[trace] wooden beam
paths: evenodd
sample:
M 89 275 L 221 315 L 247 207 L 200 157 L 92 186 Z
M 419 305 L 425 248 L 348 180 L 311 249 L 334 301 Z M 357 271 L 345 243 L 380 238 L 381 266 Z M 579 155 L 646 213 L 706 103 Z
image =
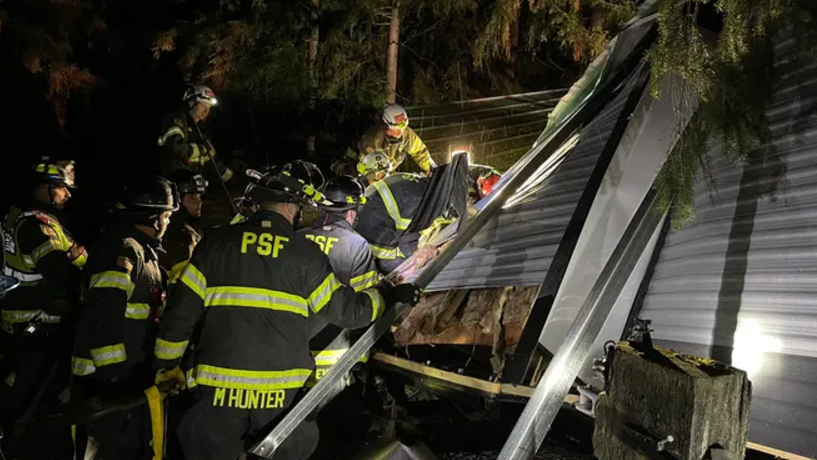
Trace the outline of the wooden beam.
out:
M 753 450 L 764 453 L 774 456 L 778 459 L 783 460 L 815 460 L 815 459 L 794 454 L 758 444 L 751 442 L 747 442 L 747 448 Z

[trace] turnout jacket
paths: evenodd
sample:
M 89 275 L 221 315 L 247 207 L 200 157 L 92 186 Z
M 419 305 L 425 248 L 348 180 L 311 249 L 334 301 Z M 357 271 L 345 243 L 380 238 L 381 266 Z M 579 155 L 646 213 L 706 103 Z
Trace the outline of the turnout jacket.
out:
M 85 294 L 85 307 L 81 314 L 75 337 L 72 373 L 78 376 L 88 376 L 105 381 L 121 381 L 132 378 L 142 378 L 149 374 L 150 368 L 149 357 L 155 337 L 158 310 L 162 305 L 165 289 L 163 277 L 155 248 L 159 247 L 159 241 L 147 235 L 133 225 L 121 225 L 108 230 L 93 249 L 86 268 L 87 290 Z
M 430 179 L 416 174 L 400 173 L 389 176 L 367 187 L 366 192 L 367 202 L 362 207 L 359 214 L 359 221 L 356 230 L 369 244 L 378 267 L 382 273 L 388 273 L 394 270 L 416 250 L 420 234 L 410 234 L 406 232 L 421 203 Z
M 396 170 L 399 165 L 403 163 L 407 155 L 411 156 L 422 171 L 427 174 L 436 166 L 427 147 L 414 130 L 407 126 L 398 142 L 391 142 L 385 133 L 383 126 L 377 125 L 369 130 L 361 137 L 356 150 L 349 149 L 346 154 L 346 160 L 336 163 L 333 169 L 338 175 L 349 174 L 356 174 L 355 165 L 368 154 L 376 150 L 381 150 L 390 158 L 392 165 L 392 170 Z M 347 169 L 349 165 L 351 163 L 351 168 Z
M 201 234 L 190 224 L 187 212 L 183 208 L 171 217 L 171 221 L 162 239 L 162 249 L 164 250 L 159 252 L 159 260 L 161 267 L 167 271 L 168 275 L 168 282 L 170 285 L 175 284 L 185 266 L 192 256 L 195 247 L 202 238 Z
M 340 282 L 359 292 L 379 285 L 380 279 L 371 250 L 366 240 L 358 234 L 346 220 L 339 216 L 334 220 L 322 224 L 318 222 L 313 227 L 300 230 L 298 233 L 317 244 L 320 249 L 328 256 L 333 271 Z
M 207 141 L 202 138 L 191 115 L 185 110 L 171 112 L 165 117 L 162 123 L 162 130 L 157 142 L 160 149 L 159 168 L 162 175 L 166 176 L 177 169 L 186 169 L 202 174 L 210 156 L 215 156 L 215 151 Z
M 13 206 L 3 222 L 5 261 L 4 274 L 18 279 L 21 283 L 18 288 L 9 292 L 1 302 L 3 320 L 9 324 L 24 323 L 34 320 L 47 323 L 57 323 L 78 304 L 81 269 L 86 264 L 87 254 L 85 248 L 74 241 L 47 204 L 33 204 L 26 207 Z
M 351 225 L 339 215 L 326 214 L 315 226 L 298 231 L 308 239 L 316 243 L 328 257 L 333 270 L 338 280 L 358 292 L 378 286 L 381 280 L 370 247 L 364 238 L 357 234 Z M 316 380 L 320 379 L 331 366 L 335 364 L 354 342 L 355 331 L 345 331 L 333 325 L 326 326 L 325 321 L 318 321 L 310 327 L 310 347 L 316 363 Z
M 182 357 L 198 320 L 202 320 L 200 336 L 196 340 L 192 368 L 188 372 L 188 384 L 243 390 L 270 391 L 301 388 L 312 372 L 314 362 L 308 347 L 307 322 L 310 316 L 316 315 L 345 328 L 359 328 L 367 325 L 383 312 L 384 302 L 380 292 L 373 288 L 356 293 L 338 281 L 327 258 L 316 244 L 295 233 L 291 223 L 277 213 L 261 211 L 242 223 L 210 230 L 198 245 L 193 256 L 170 295 L 155 347 L 156 367 L 175 367 Z

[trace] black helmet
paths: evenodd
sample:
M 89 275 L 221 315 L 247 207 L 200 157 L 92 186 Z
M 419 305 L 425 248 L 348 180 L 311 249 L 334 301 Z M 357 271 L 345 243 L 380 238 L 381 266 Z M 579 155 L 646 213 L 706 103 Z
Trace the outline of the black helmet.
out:
M 179 209 L 180 199 L 179 195 L 174 184 L 166 179 L 158 176 L 152 176 L 147 179 L 142 181 L 126 189 L 122 200 L 115 204 L 116 209 L 129 214 L 138 214 L 151 216 L 160 214 L 166 211 L 170 211 L 174 212 Z
M 245 192 L 246 197 L 255 202 L 299 202 L 313 206 L 329 204 L 318 190 L 323 184 L 324 179 L 319 169 L 312 163 L 296 160 L 281 167 L 273 166 L 266 167 L 263 173 L 255 170 L 247 170 L 246 174 L 250 179 L 251 183 Z
M 359 181 L 350 176 L 338 176 L 328 181 L 323 188 L 322 192 L 329 204 L 319 206 L 322 211 L 329 212 L 343 212 L 360 206 L 366 203 L 367 199 L 364 194 L 364 188 Z
M 180 169 L 173 172 L 169 175 L 169 180 L 174 183 L 177 190 L 180 196 L 188 194 L 203 194 L 208 186 L 208 183 L 203 176 L 186 169 Z
M 44 183 L 56 186 L 63 186 L 71 188 L 75 188 L 75 180 L 74 161 L 69 160 L 57 161 L 51 161 L 48 157 L 44 157 L 41 162 L 34 167 L 34 174 L 38 183 Z

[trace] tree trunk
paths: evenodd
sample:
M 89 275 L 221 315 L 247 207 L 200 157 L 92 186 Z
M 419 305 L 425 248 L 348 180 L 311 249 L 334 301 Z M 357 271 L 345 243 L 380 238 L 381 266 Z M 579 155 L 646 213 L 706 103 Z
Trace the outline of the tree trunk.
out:
M 306 143 L 307 153 L 310 157 L 314 157 L 316 154 L 315 136 L 314 132 L 315 128 L 315 113 L 318 83 L 317 80 L 317 58 L 319 38 L 318 12 L 319 6 L 319 0 L 312 0 L 312 5 L 314 9 L 312 16 L 313 25 L 308 42 L 308 59 L 310 86 L 310 96 L 308 105 L 310 121 L 309 131 L 313 131 L 307 137 Z
M 395 0 L 391 13 L 387 58 L 387 72 L 388 94 L 388 102 L 392 104 L 396 102 L 397 78 L 397 67 L 398 49 L 400 26 L 400 21 L 399 2 Z

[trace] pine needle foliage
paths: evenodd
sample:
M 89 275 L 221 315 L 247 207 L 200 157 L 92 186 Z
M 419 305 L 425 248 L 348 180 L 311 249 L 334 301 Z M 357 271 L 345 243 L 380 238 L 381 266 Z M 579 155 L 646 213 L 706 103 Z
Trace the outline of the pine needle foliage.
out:
M 712 186 L 708 153 L 713 142 L 719 143 L 727 160 L 733 164 L 743 166 L 764 160 L 764 145 L 769 141 L 770 133 L 765 113 L 772 99 L 775 84 L 773 40 L 785 28 L 806 25 L 811 21 L 811 13 L 797 2 L 788 0 L 718 0 L 715 5 L 723 20 L 723 28 L 716 37 L 708 37 L 696 24 L 701 8 L 712 0 L 663 0 L 659 5 L 659 36 L 657 44 L 647 55 L 652 67 L 651 83 L 653 95 L 659 98 L 661 81 L 669 74 L 681 76 L 690 92 L 677 100 L 675 104 L 685 104 L 695 97 L 699 104 L 695 115 L 686 128 L 658 178 L 658 199 L 664 211 L 670 209 L 673 202 L 673 223 L 678 227 L 695 218 L 694 188 L 698 173 Z M 798 46 L 809 47 L 814 38 L 798 40 Z

